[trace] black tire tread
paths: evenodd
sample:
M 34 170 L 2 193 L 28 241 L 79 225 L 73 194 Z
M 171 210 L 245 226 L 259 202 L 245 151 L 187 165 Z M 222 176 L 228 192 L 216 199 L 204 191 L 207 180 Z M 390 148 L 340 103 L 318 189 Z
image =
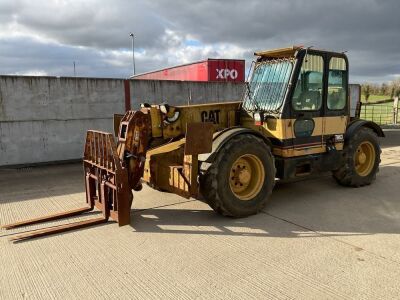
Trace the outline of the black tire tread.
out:
M 354 187 L 360 187 L 364 186 L 369 185 L 376 179 L 376 175 L 379 171 L 379 165 L 381 161 L 380 157 L 381 151 L 376 133 L 369 128 L 363 127 L 355 133 L 344 147 L 345 162 L 340 169 L 333 172 L 333 176 L 340 185 Z M 354 153 L 360 142 L 366 138 L 370 138 L 373 143 L 375 147 L 379 151 L 376 151 L 376 160 L 378 163 L 377 165 L 369 176 L 363 177 L 358 176 L 354 168 Z
M 266 149 L 265 154 L 271 156 L 273 168 L 273 174 L 276 174 L 274 159 L 270 147 L 258 137 L 251 135 L 242 134 L 232 138 L 231 140 L 227 142 L 217 155 L 214 161 L 207 171 L 206 175 L 202 177 L 201 184 L 201 192 L 207 202 L 214 211 L 224 216 L 239 217 L 247 216 L 247 214 L 243 215 L 233 215 L 225 206 L 218 192 L 218 176 L 219 167 L 227 154 L 235 147 L 239 147 L 247 142 L 250 142 Z M 255 208 L 255 214 L 261 211 L 266 205 L 267 201 L 265 201 Z M 270 191 L 264 197 L 269 200 L 275 182 L 274 182 Z

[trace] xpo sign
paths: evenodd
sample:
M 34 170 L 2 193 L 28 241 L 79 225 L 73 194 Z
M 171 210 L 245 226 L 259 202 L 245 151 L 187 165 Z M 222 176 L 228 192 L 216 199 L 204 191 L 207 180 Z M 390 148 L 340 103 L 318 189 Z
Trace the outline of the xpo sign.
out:
M 234 80 L 235 79 L 238 77 L 238 71 L 235 69 L 216 69 L 217 73 L 217 75 L 216 79 L 229 79 L 229 78 Z
M 209 66 L 209 81 L 225 81 L 240 82 L 244 82 L 245 72 L 245 61 L 243 60 L 223 59 L 225 60 L 213 60 L 208 60 Z

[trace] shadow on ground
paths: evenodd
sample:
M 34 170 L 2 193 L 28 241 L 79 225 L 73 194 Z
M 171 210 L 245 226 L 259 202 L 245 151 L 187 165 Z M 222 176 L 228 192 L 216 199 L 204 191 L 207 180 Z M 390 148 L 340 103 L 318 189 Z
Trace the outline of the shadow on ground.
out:
M 379 177 L 372 185 L 360 188 L 341 187 L 329 176 L 317 179 L 277 185 L 274 190 L 271 200 L 263 211 L 259 215 L 238 219 L 221 217 L 208 208 L 205 204 L 198 209 L 190 209 L 191 203 L 180 205 L 175 209 L 170 206 L 165 208 L 153 208 L 141 211 L 132 211 L 132 228 L 137 232 L 189 234 L 232 235 L 286 237 L 329 236 L 388 234 L 400 234 L 400 188 L 395 189 L 393 185 L 400 177 L 400 167 L 384 166 L 381 172 L 387 175 Z M 390 193 L 386 192 L 392 187 Z
M 158 233 L 218 235 L 235 236 L 273 237 L 297 238 L 315 236 L 323 237 L 330 236 L 344 236 L 386 234 L 400 234 L 400 188 L 397 183 L 400 177 L 400 167 L 394 166 L 383 166 L 380 175 L 373 185 L 361 188 L 351 188 L 341 187 L 329 176 L 292 183 L 278 184 L 275 188 L 270 201 L 264 210 L 257 215 L 245 218 L 238 219 L 220 216 L 214 212 L 204 203 L 194 200 L 182 201 L 158 207 L 131 211 L 131 226 L 135 232 Z M 3 232 L 2 237 L 11 236 L 20 232 Z M 66 218 L 65 222 L 73 222 L 75 218 Z M 87 215 L 97 215 L 97 211 Z M 160 192 L 152 191 L 155 196 Z M 22 232 L 30 229 L 26 228 Z
M 400 129 L 385 129 L 384 131 L 385 137 L 379 139 L 381 144 L 382 148 L 387 148 L 391 147 L 400 146 Z

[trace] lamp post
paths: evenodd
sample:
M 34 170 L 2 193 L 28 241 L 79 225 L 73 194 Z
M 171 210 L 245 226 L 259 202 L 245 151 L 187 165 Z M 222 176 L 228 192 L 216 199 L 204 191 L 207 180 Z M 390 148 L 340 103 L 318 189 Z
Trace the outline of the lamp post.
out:
M 135 75 L 135 63 L 134 48 L 134 34 L 132 33 L 130 33 L 130 36 L 132 40 L 132 53 L 133 69 L 133 75 Z

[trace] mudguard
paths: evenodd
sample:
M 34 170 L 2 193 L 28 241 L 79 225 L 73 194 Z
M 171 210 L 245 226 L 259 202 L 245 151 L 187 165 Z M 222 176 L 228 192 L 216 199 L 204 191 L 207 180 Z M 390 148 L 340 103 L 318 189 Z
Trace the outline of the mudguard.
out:
M 349 139 L 351 137 L 362 127 L 366 127 L 372 129 L 378 136 L 379 137 L 385 137 L 384 133 L 380 126 L 374 122 L 360 119 L 356 119 L 358 120 L 355 120 L 349 124 L 346 130 L 345 137 L 345 141 Z
M 257 131 L 248 128 L 240 127 L 231 127 L 215 133 L 213 134 L 212 153 L 202 154 L 199 155 L 199 161 L 207 163 L 211 163 L 214 159 L 216 155 L 223 146 L 230 140 L 234 137 L 241 134 L 250 134 L 256 136 L 260 138 L 268 145 L 272 147 L 270 140 Z M 203 163 L 202 168 L 203 170 L 203 165 L 208 165 Z

